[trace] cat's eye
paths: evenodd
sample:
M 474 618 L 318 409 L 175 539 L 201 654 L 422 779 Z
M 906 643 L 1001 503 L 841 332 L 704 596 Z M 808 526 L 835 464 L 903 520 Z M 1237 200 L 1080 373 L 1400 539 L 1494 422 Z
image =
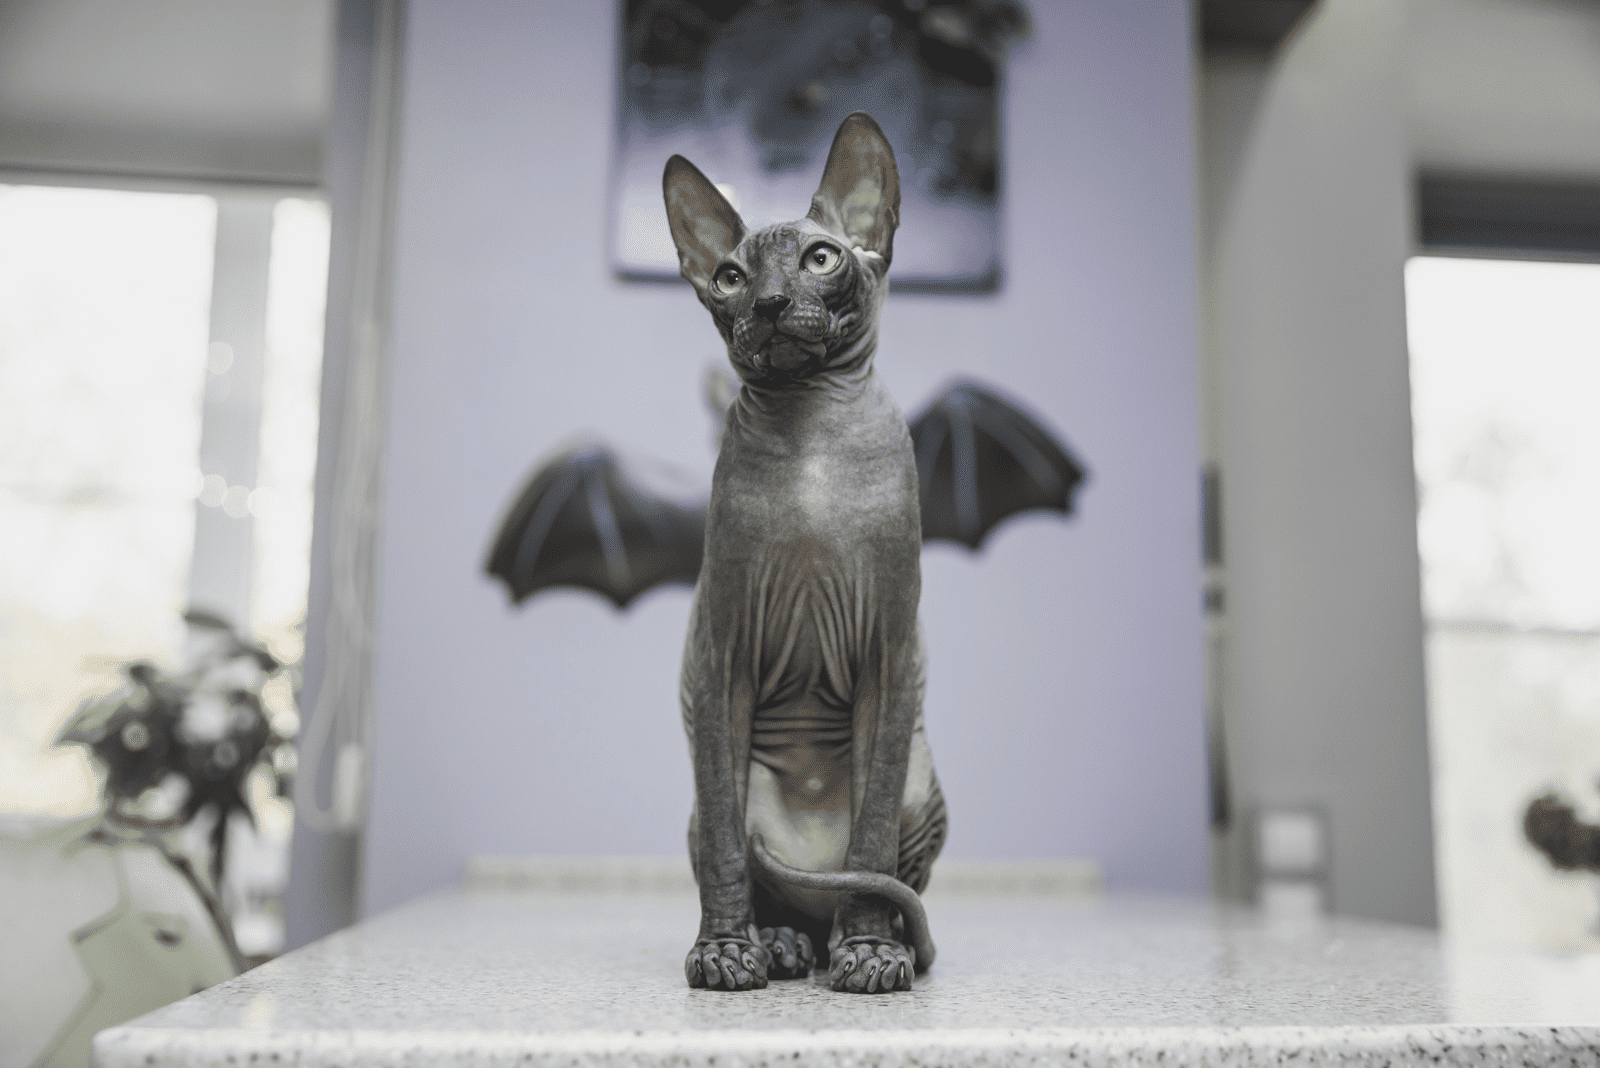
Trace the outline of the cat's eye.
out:
M 745 276 L 736 268 L 730 266 L 722 269 L 715 274 L 714 283 L 717 290 L 724 295 L 731 295 L 739 290 L 745 282 Z
M 827 244 L 818 244 L 806 252 L 802 262 L 804 267 L 808 272 L 819 275 L 831 273 L 842 260 L 842 254 L 838 248 Z

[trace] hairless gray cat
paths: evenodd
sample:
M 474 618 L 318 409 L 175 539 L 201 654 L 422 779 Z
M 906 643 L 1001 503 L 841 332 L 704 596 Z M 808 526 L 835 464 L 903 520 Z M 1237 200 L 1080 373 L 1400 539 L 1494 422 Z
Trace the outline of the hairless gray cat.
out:
M 845 119 L 834 140 L 808 216 L 751 233 L 715 185 L 681 155 L 666 163 L 663 193 L 682 272 L 714 319 L 743 387 L 728 412 L 713 480 L 703 559 L 686 640 L 680 692 L 696 782 L 688 844 L 703 908 L 699 934 L 684 966 L 690 986 L 743 991 L 812 972 L 813 940 L 827 938 L 832 989 L 868 993 L 904 990 L 932 963 L 933 949 L 918 898 L 946 836 L 946 813 L 922 725 L 924 656 L 918 619 L 921 538 L 918 475 L 906 422 L 872 367 L 900 200 L 894 154 L 875 121 L 860 112 Z

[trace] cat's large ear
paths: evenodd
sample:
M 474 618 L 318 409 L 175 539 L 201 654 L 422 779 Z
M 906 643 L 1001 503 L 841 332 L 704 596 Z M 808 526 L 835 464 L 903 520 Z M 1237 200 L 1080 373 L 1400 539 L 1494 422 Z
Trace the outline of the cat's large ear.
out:
M 691 163 L 681 155 L 673 155 L 666 164 L 663 179 L 663 188 L 669 225 L 679 258 L 681 275 L 701 291 L 705 290 L 716 267 L 739 243 L 745 235 L 745 227 L 737 212 L 717 188 Z
M 892 242 L 900 206 L 900 189 L 893 151 L 877 123 L 865 113 L 854 112 L 843 121 L 833 141 L 820 185 L 807 216 L 849 240 L 851 244 L 882 256 L 886 265 L 892 257 Z

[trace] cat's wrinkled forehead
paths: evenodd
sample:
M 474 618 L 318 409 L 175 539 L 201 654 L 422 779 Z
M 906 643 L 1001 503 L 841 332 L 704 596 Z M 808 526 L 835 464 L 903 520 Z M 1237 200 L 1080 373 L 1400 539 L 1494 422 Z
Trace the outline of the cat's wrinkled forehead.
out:
M 763 260 L 774 255 L 797 254 L 820 238 L 839 246 L 846 245 L 844 241 L 811 219 L 801 219 L 793 221 L 778 223 L 748 234 L 736 249 L 734 255 L 749 261 Z

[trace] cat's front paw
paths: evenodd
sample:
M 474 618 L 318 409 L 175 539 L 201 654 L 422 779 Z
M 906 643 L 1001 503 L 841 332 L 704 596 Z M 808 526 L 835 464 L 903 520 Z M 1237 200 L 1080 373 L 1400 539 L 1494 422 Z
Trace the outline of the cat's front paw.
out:
M 829 983 L 833 990 L 857 993 L 877 993 L 910 989 L 916 951 L 894 940 L 871 936 L 854 936 L 843 940 L 831 952 Z
M 760 930 L 761 942 L 769 954 L 771 962 L 768 968 L 768 977 L 774 979 L 784 979 L 810 976 L 815 965 L 815 956 L 810 937 L 789 927 L 768 928 Z
M 737 991 L 765 988 L 768 982 L 768 969 L 771 959 L 752 925 L 748 936 L 728 936 L 699 939 L 685 960 L 685 975 L 690 987 Z

